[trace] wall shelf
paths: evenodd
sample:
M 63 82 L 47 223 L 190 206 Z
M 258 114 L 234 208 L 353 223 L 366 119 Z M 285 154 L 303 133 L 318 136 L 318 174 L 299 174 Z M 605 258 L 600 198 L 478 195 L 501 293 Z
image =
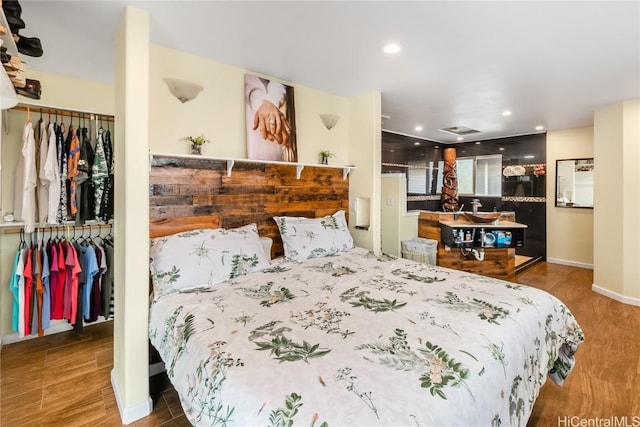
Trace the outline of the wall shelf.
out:
M 356 169 L 355 165 L 338 166 L 319 164 L 314 164 L 293 162 L 275 161 L 259 160 L 216 157 L 188 154 L 150 153 L 149 165 L 151 166 L 154 157 L 171 158 L 199 159 L 208 160 L 212 160 L 226 162 L 227 166 L 227 177 L 231 176 L 235 164 L 239 162 L 265 164 L 288 165 L 296 167 L 296 176 L 299 180 L 304 167 L 315 167 L 335 169 L 342 169 L 343 173 L 343 180 L 346 180 L 352 170 Z

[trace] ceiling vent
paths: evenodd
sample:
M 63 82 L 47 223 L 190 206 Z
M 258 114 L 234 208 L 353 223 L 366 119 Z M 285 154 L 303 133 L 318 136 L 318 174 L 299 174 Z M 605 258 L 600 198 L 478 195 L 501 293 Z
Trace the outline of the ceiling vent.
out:
M 464 136 L 473 134 L 480 133 L 480 131 L 463 126 L 451 126 L 453 127 L 443 128 L 438 130 L 454 134 L 460 136 Z

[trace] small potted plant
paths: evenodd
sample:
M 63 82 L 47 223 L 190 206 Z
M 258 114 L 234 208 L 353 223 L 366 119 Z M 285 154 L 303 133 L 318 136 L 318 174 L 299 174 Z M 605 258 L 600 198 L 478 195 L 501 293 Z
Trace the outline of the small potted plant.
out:
M 204 143 L 208 143 L 210 142 L 203 134 L 195 137 L 191 136 L 182 138 L 181 141 L 186 141 L 190 142 L 191 146 L 191 154 L 198 154 L 198 155 L 202 154 L 202 146 Z
M 331 151 L 327 150 L 321 150 L 319 154 L 321 159 L 321 163 L 325 165 L 329 164 L 328 163 L 328 159 L 331 157 L 335 157 L 335 156 Z

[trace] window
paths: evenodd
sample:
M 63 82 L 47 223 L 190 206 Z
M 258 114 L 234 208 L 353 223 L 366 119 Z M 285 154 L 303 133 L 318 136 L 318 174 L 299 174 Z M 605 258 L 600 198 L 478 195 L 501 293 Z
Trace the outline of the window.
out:
M 492 156 L 479 156 L 475 158 L 476 163 L 475 184 L 475 196 L 501 196 L 502 170 L 502 159 L 501 155 L 494 155 Z
M 408 161 L 407 178 L 408 182 L 407 185 L 407 192 L 410 194 L 427 194 L 427 166 L 426 161 Z
M 457 158 L 456 163 L 458 186 L 458 194 L 466 196 L 487 196 L 500 197 L 502 193 L 502 155 L 489 155 L 484 156 Z M 408 183 L 407 190 L 408 194 L 440 194 L 443 182 L 443 161 L 436 162 L 435 161 L 408 161 L 407 179 Z
M 471 157 L 467 158 L 456 158 L 456 165 L 458 185 L 458 193 L 461 195 L 474 195 L 474 174 L 475 158 Z

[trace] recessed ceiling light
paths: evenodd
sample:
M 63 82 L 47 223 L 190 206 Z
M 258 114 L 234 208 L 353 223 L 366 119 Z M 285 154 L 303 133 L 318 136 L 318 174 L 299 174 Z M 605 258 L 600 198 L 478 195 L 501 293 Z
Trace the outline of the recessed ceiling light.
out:
M 439 149 L 440 147 L 439 146 L 435 146 L 434 149 Z
M 423 129 L 423 127 L 419 125 L 415 127 L 415 131 L 422 131 Z
M 503 147 L 499 147 L 499 151 L 503 151 L 506 149 Z
M 539 131 L 544 130 L 544 126 L 540 125 L 539 125 L 535 127 L 535 130 Z
M 457 137 L 457 139 L 456 137 L 457 141 L 461 141 L 465 138 L 461 137 Z
M 525 154 L 524 159 L 531 159 L 535 158 L 535 155 L 526 155 Z
M 505 116 L 509 116 L 513 113 L 511 111 L 507 110 L 506 110 L 502 112 L 502 115 Z
M 399 44 L 395 43 L 390 43 L 386 45 L 385 45 L 383 49 L 385 53 L 390 54 L 394 54 L 400 52 L 402 48 Z
M 419 142 L 414 142 L 414 146 L 418 146 L 422 144 Z
M 480 141 L 476 141 L 475 143 L 476 145 L 480 145 L 482 143 Z

